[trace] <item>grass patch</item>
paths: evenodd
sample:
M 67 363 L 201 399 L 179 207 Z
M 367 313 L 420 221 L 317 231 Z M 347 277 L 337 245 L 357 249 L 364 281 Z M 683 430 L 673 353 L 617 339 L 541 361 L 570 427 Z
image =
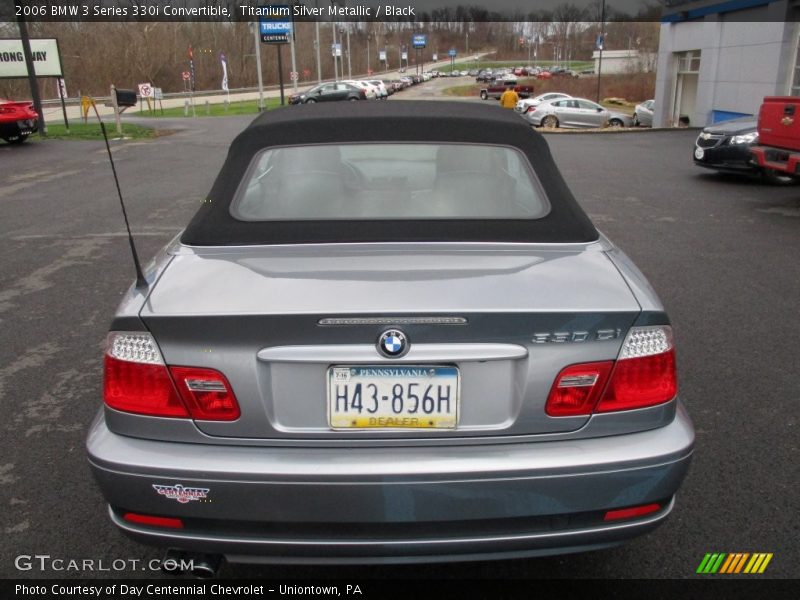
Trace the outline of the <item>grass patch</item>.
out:
M 470 84 L 472 85 L 464 85 L 449 87 L 442 90 L 442 95 L 461 97 L 473 97 L 478 95 L 480 90 L 480 85 Z
M 188 117 L 225 116 L 248 115 L 254 115 L 258 113 L 257 100 L 231 102 L 227 106 L 223 103 L 209 104 L 207 109 L 204 101 L 195 98 L 194 115 L 190 104 Z M 162 118 L 178 118 L 185 117 L 185 106 L 166 108 L 162 112 L 159 108 L 152 113 L 146 109 L 135 113 L 136 116 Z M 268 111 L 281 106 L 279 97 L 273 98 L 264 98 L 264 105 Z M 288 103 L 288 93 L 286 102 Z
M 80 122 L 72 122 L 68 133 L 64 124 L 47 123 L 47 138 L 52 139 L 83 140 L 103 140 L 101 126 L 96 122 L 91 122 L 87 124 Z M 151 128 L 127 123 L 123 123 L 122 128 L 124 137 L 135 139 L 152 139 L 160 136 L 164 132 Z M 105 122 L 106 130 L 109 138 L 117 137 L 116 127 L 113 122 Z M 38 139 L 38 134 L 34 134 L 31 139 Z

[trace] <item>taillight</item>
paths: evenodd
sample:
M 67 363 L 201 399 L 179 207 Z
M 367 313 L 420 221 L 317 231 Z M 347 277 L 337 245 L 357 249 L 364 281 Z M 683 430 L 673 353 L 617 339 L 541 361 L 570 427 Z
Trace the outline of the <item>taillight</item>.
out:
M 362 89 L 360 91 L 359 89 L 361 99 L 367 99 L 366 91 Z
M 206 368 L 172 366 L 170 370 L 179 393 L 194 419 L 205 420 L 230 421 L 238 419 L 240 415 L 238 404 L 229 383 L 223 374 L 215 370 Z
M 188 411 L 179 398 L 155 341 L 149 333 L 127 332 L 111 332 L 108 337 L 105 359 L 104 400 L 109 407 L 122 411 L 153 416 L 172 417 L 189 417 Z
M 529 106 L 525 112 L 528 113 L 532 113 L 536 111 L 536 107 L 534 106 Z
M 677 376 L 674 345 L 671 327 L 667 326 L 633 327 L 627 335 L 606 390 L 594 412 L 605 412 L 635 409 L 660 404 L 673 399 L 677 392 Z
M 191 367 L 167 367 L 153 338 L 148 332 L 111 332 L 108 337 L 105 359 L 104 390 L 104 401 L 110 407 L 116 410 L 151 416 L 187 418 L 225 421 L 236 420 L 240 414 L 238 404 L 229 383 L 223 374 L 212 369 Z
M 557 377 L 550 392 L 546 405 L 546 413 L 551 416 L 570 416 L 590 414 L 604 388 L 614 363 L 609 361 L 586 363 L 569 366 L 562 370 Z
M 568 366 L 559 373 L 552 387 L 545 406 L 546 413 L 551 416 L 568 416 L 589 415 L 593 412 L 607 412 L 627 410 L 652 406 L 673 400 L 677 392 L 677 378 L 674 347 L 671 327 L 667 326 L 633 327 L 627 335 L 616 361 L 585 363 Z

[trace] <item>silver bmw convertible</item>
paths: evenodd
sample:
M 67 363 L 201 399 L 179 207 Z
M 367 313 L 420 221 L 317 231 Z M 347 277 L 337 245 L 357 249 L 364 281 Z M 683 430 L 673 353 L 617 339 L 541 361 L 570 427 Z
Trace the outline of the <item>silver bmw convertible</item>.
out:
M 661 302 L 636 266 L 594 227 L 565 184 L 544 140 L 511 111 L 465 103 L 407 101 L 368 105 L 346 103 L 294 107 L 261 115 L 234 140 L 215 184 L 190 223 L 147 267 L 144 281 L 128 290 L 112 321 L 104 355 L 104 403 L 87 437 L 88 458 L 114 524 L 136 540 L 196 556 L 243 562 L 365 563 L 488 559 L 553 554 L 609 547 L 654 529 L 668 518 L 693 453 L 694 431 L 678 392 L 673 331 Z

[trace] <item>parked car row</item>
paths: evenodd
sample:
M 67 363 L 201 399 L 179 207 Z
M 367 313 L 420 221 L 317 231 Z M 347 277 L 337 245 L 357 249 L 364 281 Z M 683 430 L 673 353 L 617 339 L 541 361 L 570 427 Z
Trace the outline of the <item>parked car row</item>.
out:
M 302 93 L 294 94 L 289 97 L 289 104 L 304 104 L 331 101 L 348 101 L 371 100 L 377 99 L 384 100 L 399 91 L 427 80 L 424 75 L 416 75 L 404 76 L 397 79 L 380 79 L 344 80 L 337 82 L 328 82 L 317 85 Z
M 578 73 L 570 69 L 556 66 L 545 67 L 533 66 L 526 67 L 504 68 L 492 69 L 488 68 L 479 70 L 475 76 L 478 83 L 513 79 L 514 81 L 518 77 L 532 77 L 540 79 L 549 79 L 553 77 L 579 77 Z

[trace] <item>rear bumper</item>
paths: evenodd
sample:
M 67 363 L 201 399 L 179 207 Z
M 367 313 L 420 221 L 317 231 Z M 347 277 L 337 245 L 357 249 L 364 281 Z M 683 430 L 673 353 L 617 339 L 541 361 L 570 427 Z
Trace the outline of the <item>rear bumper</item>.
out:
M 14 138 L 18 136 L 28 136 L 38 131 L 38 119 L 28 119 L 23 120 L 0 122 L 0 138 L 5 138 L 7 137 Z
M 766 146 L 755 146 L 751 148 L 752 156 L 756 164 L 761 168 L 773 170 L 792 175 L 800 174 L 800 153 L 790 151 Z
M 342 448 L 311 449 L 180 444 L 134 439 L 110 433 L 101 417 L 95 422 L 87 442 L 91 468 L 110 506 L 112 521 L 132 537 L 144 543 L 193 551 L 225 554 L 230 561 L 367 563 L 496 558 L 560 553 L 612 546 L 656 528 L 670 513 L 674 496 L 688 469 L 694 441 L 693 425 L 680 405 L 674 421 L 665 427 L 641 433 L 595 439 L 486 446 L 381 448 L 362 449 Z M 126 512 L 181 518 L 184 529 L 164 529 L 133 524 L 122 519 Z M 661 509 L 644 517 L 622 521 L 604 521 L 605 510 L 657 502 Z M 182 503 L 158 493 L 153 486 L 178 486 L 207 490 L 204 497 Z

